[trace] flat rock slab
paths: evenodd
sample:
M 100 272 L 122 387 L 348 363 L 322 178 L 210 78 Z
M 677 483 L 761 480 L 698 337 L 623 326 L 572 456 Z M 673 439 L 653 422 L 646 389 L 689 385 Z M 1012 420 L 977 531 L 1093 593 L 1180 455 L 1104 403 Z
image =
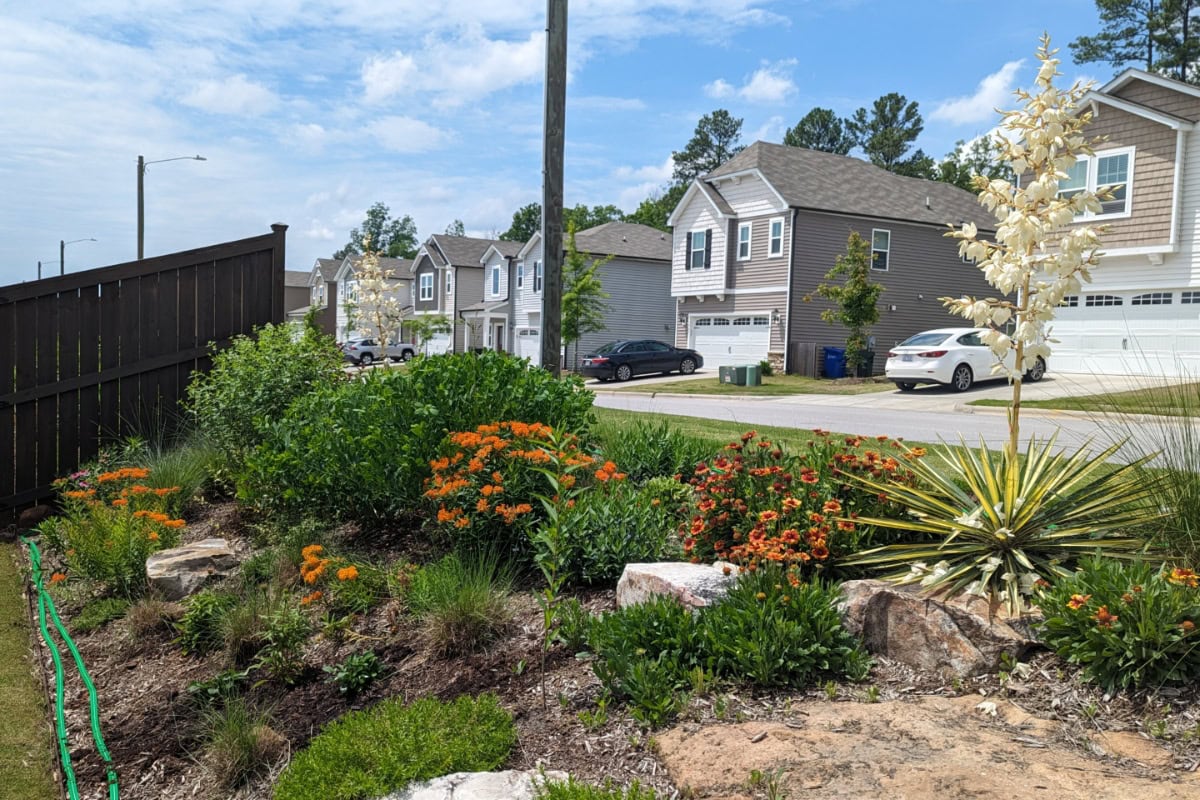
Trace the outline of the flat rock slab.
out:
M 200 590 L 207 582 L 230 576 L 236 572 L 240 564 L 240 559 L 225 539 L 211 538 L 154 553 L 147 560 L 146 566 L 147 576 L 151 587 L 167 600 L 179 600 Z
M 694 608 L 711 605 L 723 597 L 736 579 L 737 568 L 721 562 L 714 564 L 697 564 L 681 562 L 660 562 L 656 563 L 638 563 L 626 565 L 617 586 L 616 593 L 616 604 L 619 609 L 642 603 L 657 595 L 674 596 L 685 605 Z
M 889 657 L 913 667 L 950 676 L 966 676 L 996 671 L 1004 654 L 1015 660 L 1034 644 L 1026 620 L 1012 620 L 1001 612 L 993 612 L 985 598 L 964 595 L 951 599 L 929 597 L 916 588 L 872 580 L 847 581 L 842 587 L 842 611 L 844 624 L 851 633 L 861 637 L 868 651 Z
M 788 725 L 775 722 L 707 725 L 689 732 L 680 726 L 657 735 L 658 753 L 678 789 L 700 800 L 737 797 L 746 793 L 745 785 L 752 769 L 769 776 L 782 768 L 780 787 L 790 797 L 808 800 L 845 800 L 863 798 L 912 800 L 1044 798 L 1048 800 L 1172 800 L 1200 795 L 1200 774 L 1149 768 L 1166 751 L 1149 741 L 1141 759 L 1116 761 L 1091 758 L 1056 741 L 1057 723 L 1028 717 L 1017 727 L 1004 720 L 1021 718 L 1021 711 L 1000 699 L 995 717 L 976 708 L 982 696 L 953 698 L 930 697 L 886 703 L 815 702 L 802 704 L 804 714 Z
M 522 771 L 510 770 L 497 772 L 455 773 L 410 786 L 399 792 L 388 795 L 380 800 L 535 800 L 537 785 L 543 780 L 540 771 Z M 567 776 L 563 772 L 547 771 L 545 777 L 558 781 L 565 781 Z

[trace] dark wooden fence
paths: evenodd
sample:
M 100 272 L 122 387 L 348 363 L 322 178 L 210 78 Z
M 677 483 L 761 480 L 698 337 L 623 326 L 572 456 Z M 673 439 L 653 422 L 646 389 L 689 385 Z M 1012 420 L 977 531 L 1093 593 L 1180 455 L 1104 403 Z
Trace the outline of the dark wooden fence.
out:
M 0 288 L 0 526 L 10 522 L 19 508 L 49 496 L 51 481 L 93 458 L 104 441 L 174 423 L 179 419 L 179 403 L 192 370 L 208 368 L 208 343 L 222 344 L 256 326 L 284 320 L 285 225 L 272 225 L 273 233 L 219 245 Z

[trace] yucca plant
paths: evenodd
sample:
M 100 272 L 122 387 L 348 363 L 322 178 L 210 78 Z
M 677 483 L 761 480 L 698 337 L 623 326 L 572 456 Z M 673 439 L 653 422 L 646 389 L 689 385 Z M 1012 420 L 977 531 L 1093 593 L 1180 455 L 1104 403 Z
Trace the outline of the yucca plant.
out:
M 1087 444 L 1072 454 L 1058 452 L 1056 435 L 1046 440 L 1031 440 L 1024 455 L 1013 457 L 1008 449 L 996 454 L 981 443 L 980 448 L 948 448 L 928 458 L 910 462 L 917 479 L 914 485 L 892 485 L 847 475 L 849 479 L 884 494 L 908 509 L 908 517 L 896 519 L 857 518 L 856 523 L 920 533 L 925 541 L 890 545 L 861 552 L 845 560 L 845 564 L 897 569 L 883 576 L 900 584 L 919 583 L 932 593 L 954 595 L 965 592 L 987 596 L 994 606 L 1004 602 L 1010 613 L 1018 614 L 1037 581 L 1069 576 L 1075 560 L 1096 551 L 1112 557 L 1130 557 L 1145 547 L 1142 539 L 1124 534 L 1162 514 L 1154 500 L 1156 488 L 1139 469 L 1152 455 L 1119 466 L 1108 461 L 1123 445 L 1119 442 L 1093 456 Z

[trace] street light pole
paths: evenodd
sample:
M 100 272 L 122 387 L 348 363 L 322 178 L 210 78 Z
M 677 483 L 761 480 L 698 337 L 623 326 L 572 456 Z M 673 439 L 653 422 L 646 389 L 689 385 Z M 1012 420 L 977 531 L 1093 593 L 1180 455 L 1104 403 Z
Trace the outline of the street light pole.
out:
M 145 161 L 143 156 L 139 154 L 137 169 L 137 259 L 141 261 L 144 257 L 144 177 L 147 164 L 161 163 L 180 160 L 189 160 L 206 161 L 205 157 L 199 155 L 178 157 L 149 161 Z
M 87 241 L 96 242 L 98 239 L 88 237 L 69 241 L 60 240 L 60 276 L 65 274 L 65 246 L 68 244 Z M 39 278 L 40 276 L 40 261 L 39 263 Z

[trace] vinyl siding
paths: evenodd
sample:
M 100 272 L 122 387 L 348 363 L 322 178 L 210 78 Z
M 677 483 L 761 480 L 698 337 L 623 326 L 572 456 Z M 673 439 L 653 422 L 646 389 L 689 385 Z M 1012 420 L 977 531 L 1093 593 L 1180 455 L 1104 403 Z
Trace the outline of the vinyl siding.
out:
M 719 219 L 708 202 L 701 193 L 697 191 L 679 217 L 674 228 L 673 241 L 671 295 L 711 294 L 724 292 L 726 285 L 726 222 Z M 689 232 L 712 229 L 712 250 L 709 269 L 687 270 Z
M 786 211 L 759 217 L 741 217 L 730 224 L 730 244 L 728 250 L 729 276 L 728 287 L 734 289 L 774 287 L 786 285 L 788 268 L 787 255 L 790 245 L 791 211 Z M 769 257 L 770 220 L 783 218 L 783 244 L 781 254 L 775 257 Z M 739 227 L 746 223 L 751 223 L 751 259 L 747 261 L 737 261 Z
M 466 339 L 469 334 L 468 327 L 459 315 L 459 309 L 483 301 L 483 273 L 482 269 L 463 267 L 450 267 L 455 272 L 452 293 L 446 296 L 447 302 L 447 316 L 452 316 L 454 327 L 454 352 L 462 352 L 467 348 Z
M 530 327 L 530 314 L 540 315 L 541 310 L 542 296 L 540 292 L 535 293 L 533 289 L 534 285 L 533 277 L 535 263 L 542 260 L 543 249 L 540 240 L 530 250 L 523 259 L 524 269 L 523 285 L 515 290 L 514 327 L 519 328 Z
M 1200 98 L 1134 78 L 1134 80 L 1112 93 L 1114 96 L 1149 107 L 1156 110 L 1193 121 L 1200 120 Z
M 715 182 L 715 187 L 733 210 L 740 217 L 748 217 L 782 213 L 787 207 L 765 181 L 755 175 L 746 175 L 736 179 L 726 179 Z
M 877 339 L 875 371 L 882 372 L 887 349 L 911 335 L 924 330 L 953 325 L 969 325 L 968 321 L 949 315 L 938 298 L 944 296 L 996 296 L 996 290 L 987 284 L 977 266 L 963 263 L 957 252 L 956 240 L 944 238 L 944 229 L 912 224 L 798 211 L 796 221 L 794 278 L 788 322 L 788 340 L 843 347 L 846 337 L 845 327 L 821 320 L 821 311 L 832 307 L 832 303 L 812 294 L 839 256 L 845 254 L 849 233 L 856 229 L 869 243 L 873 228 L 890 230 L 889 270 L 872 272 L 872 279 L 886 287 L 879 300 L 880 320 L 869 332 Z M 805 296 L 812 296 L 811 302 L 804 302 Z
M 786 292 L 766 294 L 727 296 L 722 302 L 709 298 L 702 302 L 697 301 L 694 297 L 688 297 L 679 305 L 677 313 L 685 316 L 688 321 L 677 324 L 675 342 L 677 347 L 689 347 L 690 319 L 695 316 L 727 316 L 752 314 L 761 315 L 770 315 L 778 309 L 781 313 L 786 305 Z M 769 353 L 783 353 L 785 320 L 781 319 L 780 323 L 771 325 Z
M 414 307 L 417 312 L 435 312 L 440 310 L 442 292 L 440 271 L 436 269 L 427 257 L 422 257 L 418 262 L 414 272 L 413 287 Z M 420 300 L 420 278 L 421 274 L 433 274 L 433 297 L 429 300 Z
M 502 256 L 493 251 L 484 263 L 482 271 L 484 299 L 490 301 L 496 301 L 506 299 L 508 292 L 508 261 Z M 498 292 L 493 292 L 492 273 L 494 267 L 499 267 L 500 276 Z
M 603 288 L 610 296 L 606 301 L 605 330 L 584 334 L 579 341 L 579 353 L 586 353 L 608 342 L 619 339 L 654 339 L 670 343 L 675 337 L 676 303 L 670 294 L 670 265 L 661 262 L 655 263 L 615 259 L 599 267 L 598 274 Z M 575 348 L 572 344 L 567 358 L 574 358 Z

